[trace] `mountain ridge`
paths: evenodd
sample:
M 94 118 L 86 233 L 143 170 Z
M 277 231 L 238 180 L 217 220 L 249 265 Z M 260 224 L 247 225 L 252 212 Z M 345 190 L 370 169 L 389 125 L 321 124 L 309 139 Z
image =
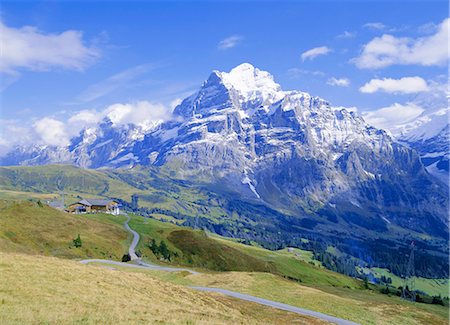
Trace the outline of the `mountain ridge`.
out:
M 174 178 L 189 179 L 194 182 L 209 183 L 213 189 L 221 187 L 242 197 L 293 215 L 306 215 L 327 216 L 326 224 L 341 219 L 350 224 L 372 228 L 377 231 L 386 231 L 391 223 L 410 229 L 445 237 L 447 225 L 448 189 L 434 180 L 424 167 L 417 152 L 395 141 L 387 132 L 368 125 L 356 112 L 331 106 L 327 101 L 300 91 L 283 91 L 270 74 L 245 63 L 227 72 L 213 71 L 198 91 L 184 100 L 174 110 L 172 120 L 157 123 L 145 130 L 136 125 L 115 126 L 110 120 L 104 120 L 94 129 L 86 129 L 65 148 L 46 148 L 31 153 L 24 150 L 20 155 L 2 160 L 2 164 L 17 164 L 34 165 L 54 163 L 69 163 L 88 168 L 129 168 L 139 165 L 153 165 L 165 170 Z M 320 221 L 316 228 L 325 227 Z

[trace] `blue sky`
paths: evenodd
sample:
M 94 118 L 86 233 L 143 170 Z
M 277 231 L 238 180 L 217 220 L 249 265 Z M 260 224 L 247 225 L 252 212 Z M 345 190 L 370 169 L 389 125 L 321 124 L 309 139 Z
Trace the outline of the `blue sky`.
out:
M 2 1 L 1 20 L 3 32 L 3 46 L 6 50 L 0 70 L 2 75 L 1 118 L 9 123 L 33 123 L 36 119 L 47 117 L 63 120 L 82 110 L 102 110 L 113 104 L 147 101 L 170 108 L 175 101 L 196 90 L 214 69 L 226 71 L 243 62 L 248 62 L 261 69 L 271 72 L 284 89 L 299 89 L 324 98 L 335 105 L 356 106 L 360 112 L 377 110 L 396 104 L 405 105 L 421 92 L 429 91 L 432 83 L 445 83 L 447 54 L 442 54 L 447 45 L 438 39 L 443 27 L 442 23 L 448 16 L 448 5 L 446 1 L 400 1 L 358 2 L 344 1 L 234 2 L 202 1 L 191 2 L 119 1 L 34 2 L 28 1 Z M 14 45 L 17 40 L 27 43 L 25 49 Z M 373 79 L 383 80 L 366 85 L 365 92 L 360 89 Z M 389 53 L 389 46 L 399 49 L 399 53 Z M 417 79 L 403 79 L 402 86 L 397 81 L 405 77 Z M 383 78 L 394 79 L 387 82 Z

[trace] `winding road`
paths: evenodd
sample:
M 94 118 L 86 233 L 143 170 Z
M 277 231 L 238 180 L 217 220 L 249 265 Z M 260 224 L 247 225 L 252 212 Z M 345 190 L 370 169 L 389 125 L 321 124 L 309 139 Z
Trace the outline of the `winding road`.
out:
M 208 292 L 213 292 L 223 294 L 235 298 L 248 301 L 286 311 L 296 313 L 301 315 L 314 317 L 326 321 L 340 325 L 361 325 L 357 323 L 318 312 L 290 305 L 237 292 L 219 288 L 195 286 L 189 286 L 190 288 L 201 291 Z M 93 263 L 99 263 L 141 269 L 165 271 L 172 272 L 186 271 L 192 274 L 201 274 L 198 272 L 184 268 L 180 268 L 166 267 L 144 262 L 138 257 L 135 250 L 140 239 L 140 235 L 135 231 L 131 229 L 128 223 L 131 219 L 127 213 L 123 212 L 122 213 L 126 218 L 124 225 L 125 229 L 133 235 L 133 238 L 129 248 L 129 253 L 132 263 L 126 263 L 109 260 L 97 259 L 86 259 L 79 262 L 84 264 Z
M 186 271 L 192 274 L 199 274 L 199 272 L 184 268 L 178 268 L 161 266 L 154 264 L 144 262 L 137 256 L 136 252 L 136 248 L 140 240 L 140 236 L 137 232 L 130 228 L 129 223 L 131 219 L 127 213 L 123 212 L 121 214 L 125 216 L 126 220 L 124 223 L 124 228 L 133 235 L 132 241 L 128 250 L 132 263 L 127 263 L 110 260 L 100 259 L 89 259 L 81 260 L 80 263 L 84 264 L 95 263 L 99 263 L 120 266 L 132 268 L 147 269 L 156 270 L 160 271 L 175 272 Z

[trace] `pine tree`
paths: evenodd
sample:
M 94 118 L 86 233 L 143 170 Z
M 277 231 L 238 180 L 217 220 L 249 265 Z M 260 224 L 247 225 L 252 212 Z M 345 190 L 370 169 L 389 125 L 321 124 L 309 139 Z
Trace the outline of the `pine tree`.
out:
M 159 250 L 164 259 L 169 260 L 170 260 L 170 252 L 165 242 L 163 241 L 161 241 L 159 248 Z
M 155 239 L 152 239 L 150 244 L 149 247 L 155 256 L 158 256 L 160 252 L 158 245 L 156 243 Z

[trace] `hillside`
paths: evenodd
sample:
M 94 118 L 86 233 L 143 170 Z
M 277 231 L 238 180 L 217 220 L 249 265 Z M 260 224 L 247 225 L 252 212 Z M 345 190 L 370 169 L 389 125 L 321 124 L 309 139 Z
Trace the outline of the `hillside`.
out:
M 363 226 L 350 225 L 345 221 L 338 218 L 332 223 L 324 223 L 324 219 L 333 219 L 337 216 L 329 211 L 323 211 L 324 215 L 313 218 L 291 215 L 284 211 L 234 195 L 224 188 L 174 179 L 170 175 L 170 171 L 154 167 L 137 167 L 129 169 L 105 170 L 89 170 L 66 165 L 52 165 L 29 167 L 0 167 L 0 198 L 11 199 L 25 199 L 31 197 L 42 199 L 60 198 L 61 191 L 65 192 L 65 202 L 69 203 L 83 197 L 111 197 L 121 199 L 124 205 L 142 215 L 161 218 L 192 227 L 203 229 L 227 237 L 233 237 L 257 243 L 272 250 L 290 246 L 311 250 L 317 253 L 325 253 L 329 246 L 335 247 L 342 253 L 338 256 L 331 257 L 337 266 L 334 270 L 355 274 L 354 269 L 362 263 L 369 267 L 377 266 L 391 269 L 395 274 L 401 275 L 408 261 L 410 240 L 414 240 L 421 249 L 416 252 L 417 257 L 416 274 L 423 277 L 434 278 L 442 278 L 448 276 L 448 243 L 441 238 L 403 228 L 390 223 L 385 231 L 380 232 L 367 229 Z M 130 197 L 135 193 L 138 197 L 138 208 L 132 206 Z M 356 218 L 356 214 L 349 212 L 348 217 Z
M 198 186 L 194 186 L 190 183 L 172 179 L 166 174 L 157 169 L 139 167 L 128 170 L 98 170 L 86 169 L 68 165 L 47 165 L 27 167 L 21 166 L 0 167 L 0 197 L 21 199 L 30 197 L 43 198 L 59 198 L 64 191 L 66 204 L 81 197 L 110 197 L 119 198 L 130 202 L 133 194 L 139 195 L 139 205 L 145 207 L 167 209 L 192 216 L 200 213 L 207 214 L 211 217 L 225 213 L 223 209 L 213 207 L 206 209 L 204 202 L 209 199 L 207 193 Z
M 149 247 L 150 242 L 152 238 L 158 243 L 164 240 L 171 252 L 177 253 L 176 257 L 172 256 L 170 264 L 202 268 L 217 271 L 235 271 L 264 272 L 272 273 L 298 281 L 308 285 L 321 286 L 319 285 L 352 288 L 362 288 L 362 282 L 321 267 L 314 266 L 297 257 L 293 254 L 287 254 L 283 251 L 271 251 L 260 247 L 245 245 L 231 240 L 208 235 L 202 231 L 187 228 L 168 223 L 133 215 L 130 226 L 142 236 L 138 248 L 141 252 L 144 259 L 154 262 L 161 262 L 158 257 L 154 255 Z
M 154 219 L 144 218 L 140 216 L 133 215 L 130 224 L 141 236 L 141 240 L 138 245 L 138 249 L 142 254 L 143 258 L 153 262 L 200 268 L 219 271 L 261 271 L 271 273 L 294 280 L 306 285 L 327 290 L 331 287 L 342 288 L 363 289 L 363 282 L 335 272 L 330 271 L 323 267 L 319 261 L 313 259 L 312 252 L 298 249 L 293 250 L 289 253 L 287 249 L 275 251 L 268 250 L 261 247 L 246 245 L 230 238 L 221 237 L 214 234 L 179 226 L 169 222 L 162 222 Z M 442 279 L 436 279 L 416 278 L 416 288 L 431 295 L 437 295 L 448 296 L 448 280 Z M 171 261 L 161 261 L 159 256 L 155 256 L 149 247 L 152 239 L 159 243 L 164 240 L 172 254 Z M 385 276 L 392 277 L 395 287 L 401 286 L 402 282 L 392 274 L 384 273 Z M 382 275 L 375 272 L 378 277 Z
M 0 284 L 0 324 L 125 324 L 147 323 L 170 324 L 285 324 L 325 324 L 315 319 L 296 315 L 220 296 L 207 294 L 159 280 L 154 276 L 82 265 L 76 262 L 49 257 L 39 257 L 1 252 L 0 257 L 1 261 L 0 270 L 2 277 Z
M 17 252 L 31 254 L 49 255 L 67 258 L 107 258 L 119 260 L 127 250 L 128 235 L 120 223 L 125 219 L 121 215 L 113 219 L 109 216 L 93 216 L 89 217 L 76 215 L 70 215 L 44 205 L 40 206 L 35 202 L 28 202 L 0 201 L 0 252 Z M 73 241 L 79 233 L 82 240 L 82 247 L 76 249 L 73 245 Z
M 202 273 L 193 276 L 185 272 L 168 273 L 160 271 L 150 271 L 113 266 L 120 271 L 112 271 L 110 266 L 101 269 L 45 257 L 41 254 L 75 259 L 89 257 L 120 260 L 121 254 L 127 250 L 127 237 L 122 228 L 123 218 L 102 214 L 81 216 L 62 213 L 34 202 L 11 202 L 3 201 L 0 212 L 2 232 L 0 250 L 2 254 L 2 276 L 12 268 L 20 270 L 20 277 L 28 279 L 21 285 L 37 290 L 51 290 L 55 304 L 49 307 L 49 300 L 33 301 L 31 294 L 24 294 L 21 299 L 10 297 L 10 287 L 5 287 L 5 305 L 7 323 L 22 323 L 35 316 L 44 322 L 70 323 L 82 319 L 87 323 L 102 321 L 126 322 L 149 317 L 171 323 L 185 323 L 190 321 L 200 324 L 214 319 L 214 323 L 275 323 L 310 322 L 282 312 L 270 312 L 265 308 L 215 295 L 210 313 L 208 307 L 199 317 L 194 306 L 192 320 L 186 320 L 181 313 L 170 311 L 174 304 L 165 302 L 165 293 L 172 292 L 177 298 L 179 290 L 183 293 L 177 302 L 184 306 L 194 297 L 184 293 L 187 289 L 171 287 L 167 282 L 179 285 L 197 285 L 224 288 L 294 305 L 367 324 L 403 324 L 415 318 L 420 324 L 443 324 L 448 315 L 445 307 L 433 305 L 407 303 L 394 296 L 378 294 L 379 287 L 370 286 L 370 291 L 364 288 L 363 282 L 311 264 L 310 252 L 299 250 L 292 252 L 286 250 L 270 251 L 260 247 L 245 245 L 236 241 L 173 224 L 131 214 L 130 227 L 142 235 L 138 248 L 144 259 L 161 265 L 193 267 Z M 165 288 L 162 300 L 165 306 L 145 308 L 149 295 L 142 296 L 140 287 L 160 297 L 159 288 Z M 155 255 L 149 247 L 152 238 L 158 245 L 164 240 L 171 255 L 170 259 L 163 260 L 161 255 Z M 80 231 L 83 242 L 82 249 L 70 247 L 73 230 Z M 72 300 L 80 302 L 78 309 L 61 314 L 60 310 Z M 23 302 L 34 307 L 29 312 L 16 316 L 14 312 Z M 132 316 L 116 306 L 129 306 L 129 301 L 133 301 Z M 127 288 L 133 288 L 133 297 L 126 302 L 127 293 L 119 297 L 117 292 L 126 292 Z M 221 319 L 221 308 L 231 308 L 229 318 Z M 77 288 L 87 283 L 92 283 L 85 295 Z M 102 315 L 103 308 L 112 308 L 106 319 Z M 60 272 L 56 280 L 50 282 L 56 269 Z M 61 282 L 68 283 L 57 290 L 52 289 Z M 244 319 L 233 318 L 236 309 Z M 26 252 L 27 256 L 9 252 Z M 404 310 L 402 314 L 394 313 L 397 309 Z M 15 286 L 16 282 L 12 281 L 6 285 Z M 155 312 L 150 313 L 151 308 L 158 308 Z M 102 306 L 94 310 L 92 305 Z

